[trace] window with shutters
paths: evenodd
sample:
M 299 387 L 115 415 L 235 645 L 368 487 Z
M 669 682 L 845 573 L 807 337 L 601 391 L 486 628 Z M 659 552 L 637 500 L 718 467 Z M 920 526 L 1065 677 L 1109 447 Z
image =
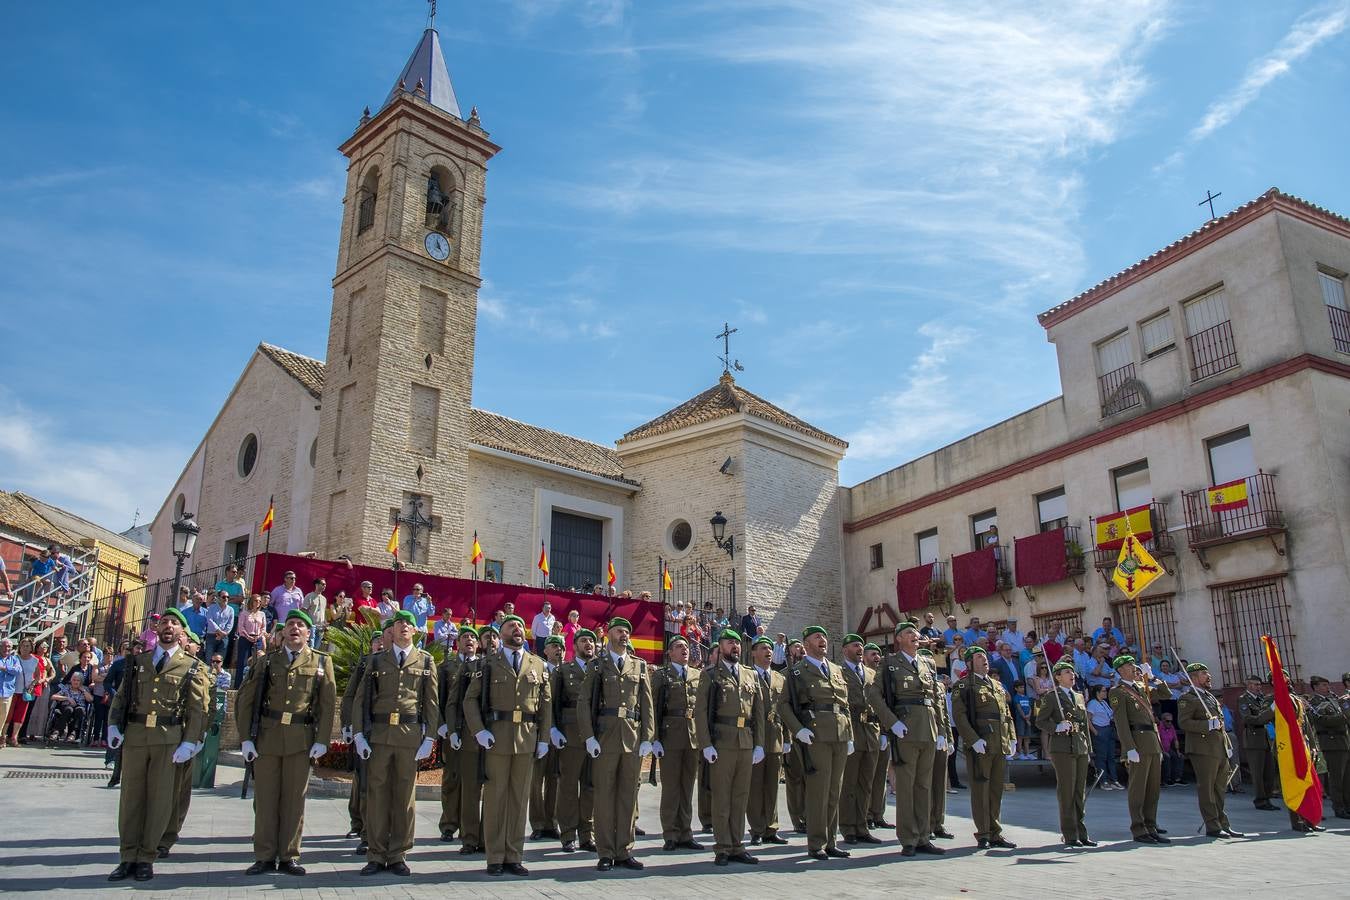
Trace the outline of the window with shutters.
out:
M 1103 418 L 1117 414 L 1140 404 L 1141 397 L 1136 385 L 1136 376 L 1128 332 L 1123 331 L 1098 343 L 1096 349 L 1099 378 L 1099 391 Z
M 1155 357 L 1174 349 L 1175 343 L 1172 324 L 1169 312 L 1164 312 L 1145 321 L 1140 324 L 1140 335 L 1143 354 L 1146 359 Z
M 884 564 L 883 551 L 883 545 L 879 543 L 869 546 L 869 564 L 871 570 L 876 570 L 882 568 Z
M 1239 365 L 1224 289 L 1221 287 L 1188 302 L 1183 307 L 1187 335 L 1187 342 L 1191 358 L 1191 377 L 1194 382 L 1231 369 Z
M 1042 533 L 1064 527 L 1068 525 L 1068 517 L 1066 489 L 1062 486 L 1036 495 L 1036 501 L 1039 525 L 1039 529 Z
M 1347 307 L 1346 292 L 1346 275 L 1322 270 L 1318 274 L 1322 296 L 1327 309 L 1331 331 L 1336 351 L 1350 354 L 1350 311 Z
M 930 529 L 916 535 L 916 544 L 918 560 L 918 565 L 924 565 L 937 561 L 939 552 L 938 537 L 938 529 Z

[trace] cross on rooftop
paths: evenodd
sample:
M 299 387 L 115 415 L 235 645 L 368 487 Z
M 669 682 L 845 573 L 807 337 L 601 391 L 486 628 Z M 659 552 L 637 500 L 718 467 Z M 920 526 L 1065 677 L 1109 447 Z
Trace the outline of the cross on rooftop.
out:
M 1212 194 L 1207 189 L 1207 197 L 1197 204 L 1199 207 L 1208 204 L 1210 213 L 1210 220 L 1216 218 L 1213 205 L 1213 201 L 1222 195 L 1222 192 L 1216 194 Z

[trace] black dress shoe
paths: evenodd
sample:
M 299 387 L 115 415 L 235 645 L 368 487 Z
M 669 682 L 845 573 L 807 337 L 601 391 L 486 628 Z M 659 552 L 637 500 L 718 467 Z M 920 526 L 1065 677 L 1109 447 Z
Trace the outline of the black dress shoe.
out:
M 556 839 L 561 839 L 561 835 L 559 829 L 555 827 L 550 827 L 543 830 L 543 834 L 547 837 L 550 837 Z
M 1160 832 L 1154 832 L 1152 836 L 1155 842 L 1159 844 L 1170 844 L 1171 840 L 1162 836 Z
M 724 867 L 728 866 L 728 857 L 724 854 L 716 854 L 713 863 L 717 866 Z
M 984 838 L 978 838 L 977 841 L 977 850 L 987 850 L 989 847 L 989 843 L 988 839 Z
M 368 842 L 363 838 L 353 852 L 356 855 L 365 855 L 368 851 Z
M 1169 832 L 1165 829 L 1160 827 L 1156 827 L 1152 830 L 1154 834 L 1166 834 Z
M 945 854 L 945 850 L 929 842 L 925 842 L 915 846 L 916 852 L 932 855 L 941 855 Z
M 141 882 L 150 880 L 154 878 L 153 865 L 150 863 L 137 863 L 134 868 L 133 875 L 134 880 Z
M 1205 835 L 1212 838 L 1221 838 L 1226 836 L 1226 832 L 1221 829 L 1215 829 L 1211 830 L 1206 830 Z
M 916 848 L 912 845 L 903 845 L 900 854 L 903 857 L 914 857 L 916 853 Z
M 639 827 L 635 827 L 635 836 L 639 837 L 646 836 L 647 833 Z
M 1240 832 L 1233 830 L 1230 828 L 1225 828 L 1223 831 L 1226 836 L 1233 838 L 1238 838 L 1245 837 L 1245 833 Z
M 662 849 L 665 851 L 675 851 L 678 847 L 677 841 L 672 840 L 666 840 L 663 844 Z
M 132 875 L 133 869 L 133 864 L 126 862 L 120 862 L 110 874 L 106 880 L 113 882 L 125 880 Z
M 473 844 L 464 844 L 459 851 L 460 855 L 472 855 L 481 852 L 481 848 Z
M 1078 842 L 1080 846 L 1087 847 L 1095 847 L 1100 845 L 1095 841 L 1085 836 L 1085 837 L 1080 838 Z
M 632 857 L 627 858 L 615 861 L 615 865 L 632 870 L 641 870 L 645 868 L 645 864 Z
M 946 839 L 954 839 L 955 835 L 944 828 L 939 828 L 932 833 L 935 838 Z
M 1081 846 L 1077 840 L 1068 840 L 1063 842 L 1063 848 L 1066 850 L 1071 850 L 1079 848 Z
M 1145 834 L 1143 835 L 1136 836 L 1132 839 L 1136 842 L 1147 844 L 1158 844 L 1162 841 L 1157 837 L 1151 834 Z
M 711 825 L 705 825 L 707 824 L 701 826 L 700 833 L 712 834 L 713 830 Z
M 357 829 L 352 827 L 345 835 L 345 837 L 349 838 L 358 836 L 361 832 Z
M 575 840 L 563 841 L 561 849 L 565 852 L 570 853 L 577 851 L 577 844 Z
M 170 851 L 169 847 L 161 846 L 157 848 L 157 858 L 161 859 L 168 858 Z
M 887 822 L 883 819 L 879 819 L 874 822 L 872 827 L 880 829 L 894 829 L 896 826 L 892 823 Z
M 1324 826 L 1309 824 L 1309 830 L 1313 832 L 1324 832 L 1327 830 Z
M 590 840 L 583 840 L 578 844 L 578 848 L 582 851 L 587 852 L 596 852 L 597 848 L 594 842 Z
M 490 876 L 500 876 L 504 874 L 504 864 L 497 863 L 499 864 L 488 864 L 486 868 L 486 873 Z
M 1001 837 L 990 840 L 990 846 L 995 848 L 1010 849 L 1014 849 L 1018 846 L 1013 842 Z
M 847 834 L 842 837 L 843 842 L 849 844 L 853 844 L 857 843 L 857 836 L 853 834 Z
M 409 877 L 411 873 L 409 868 L 403 860 L 395 863 L 390 864 L 386 867 L 388 871 L 397 876 L 404 877 Z
M 385 869 L 384 864 L 372 861 L 367 863 L 358 873 L 362 876 L 370 876 L 379 873 Z
M 842 850 L 836 847 L 827 847 L 823 850 L 827 856 L 833 858 L 849 858 L 850 854 L 848 851 Z
M 244 872 L 248 876 L 256 876 L 265 873 L 275 871 L 277 867 L 274 861 L 257 860 Z
M 505 863 L 505 871 L 516 876 L 527 876 L 529 873 L 527 868 L 519 862 Z
M 276 870 L 280 873 L 292 876 L 305 876 L 306 870 L 294 860 L 283 860 L 277 864 Z
M 788 845 L 789 841 L 775 833 L 763 835 L 763 842 L 767 844 L 782 845 Z
M 686 849 L 700 851 L 705 849 L 704 845 L 694 840 L 676 842 L 676 848 L 681 849 Z
M 958 790 L 963 790 L 967 788 L 963 783 L 957 782 L 952 782 L 950 785 L 951 788 Z
M 829 860 L 827 854 L 822 850 L 817 850 L 813 851 L 808 851 L 807 855 L 809 859 L 822 860 Z
M 729 862 L 751 865 L 757 865 L 760 860 L 743 851 L 742 852 L 731 854 L 727 857 Z
M 1267 801 L 1253 804 L 1256 809 L 1267 811 L 1276 811 L 1280 808 Z
M 443 831 L 440 835 L 441 842 L 449 843 L 454 840 L 454 831 Z
M 753 846 L 759 846 L 762 842 L 762 835 L 757 834 L 753 835 L 750 844 Z
M 608 858 L 600 858 L 597 864 L 596 869 L 599 871 L 609 871 L 613 869 L 614 863 L 612 859 Z
M 884 842 L 869 833 L 861 833 L 855 836 L 856 843 L 871 844 L 880 844 Z
M 540 829 L 535 829 L 530 833 L 529 840 L 539 840 L 543 835 L 543 831 Z

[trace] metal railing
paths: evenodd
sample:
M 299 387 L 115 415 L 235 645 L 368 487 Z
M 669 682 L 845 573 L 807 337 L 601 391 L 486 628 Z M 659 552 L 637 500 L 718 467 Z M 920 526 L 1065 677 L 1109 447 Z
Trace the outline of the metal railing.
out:
M 1327 308 L 1331 332 L 1336 350 L 1343 353 L 1350 353 L 1350 311 L 1334 306 L 1328 305 Z
M 1191 377 L 1193 382 L 1235 367 L 1239 364 L 1230 321 L 1226 320 L 1187 337 L 1187 343 L 1191 359 Z
M 1136 376 L 1134 363 L 1130 363 L 1098 377 L 1102 418 L 1114 415 L 1139 405 L 1143 401 L 1136 385 Z
M 32 578 L 15 589 L 8 607 L 0 612 L 0 634 L 17 644 L 20 637 L 31 637 L 36 642 L 51 636 L 58 629 L 81 618 L 92 606 L 93 588 L 98 561 L 97 549 L 92 549 L 70 557 L 76 571 L 64 585 L 47 576 Z
M 1243 479 L 1246 491 L 1246 504 L 1238 508 L 1216 511 L 1209 506 L 1208 487 L 1182 493 L 1186 516 L 1187 541 L 1191 547 L 1210 546 L 1285 531 L 1285 519 L 1276 494 L 1273 474 L 1260 472 Z

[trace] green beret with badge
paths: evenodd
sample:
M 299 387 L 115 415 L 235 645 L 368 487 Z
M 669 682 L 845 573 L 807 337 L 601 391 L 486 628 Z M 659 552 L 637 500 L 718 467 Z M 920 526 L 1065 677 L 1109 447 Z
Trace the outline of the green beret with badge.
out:
M 802 636 L 803 640 L 810 636 L 818 634 L 824 637 L 828 638 L 828 632 L 824 627 L 817 625 L 811 625 L 803 629 Z
M 289 621 L 293 619 L 300 621 L 307 627 L 311 629 L 315 626 L 312 619 L 306 611 L 299 609 L 292 609 L 287 615 L 285 620 Z

